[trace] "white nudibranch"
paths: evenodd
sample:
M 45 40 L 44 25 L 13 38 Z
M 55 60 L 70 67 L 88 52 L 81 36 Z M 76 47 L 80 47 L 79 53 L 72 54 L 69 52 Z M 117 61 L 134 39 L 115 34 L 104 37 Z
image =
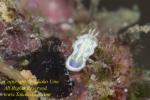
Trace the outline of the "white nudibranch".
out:
M 66 68 L 71 71 L 78 71 L 82 70 L 85 66 L 86 64 L 87 59 L 88 61 L 89 56 L 91 56 L 94 52 L 94 51 L 97 46 L 98 45 L 96 36 L 98 35 L 98 32 L 94 32 L 97 30 L 95 29 L 90 29 L 88 33 L 78 37 L 76 41 L 74 42 L 73 47 L 73 52 L 68 58 L 66 62 Z

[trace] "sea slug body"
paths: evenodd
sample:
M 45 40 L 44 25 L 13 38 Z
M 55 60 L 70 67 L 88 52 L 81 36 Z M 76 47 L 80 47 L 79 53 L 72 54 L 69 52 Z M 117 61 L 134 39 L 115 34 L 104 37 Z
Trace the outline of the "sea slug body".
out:
M 95 29 L 92 30 L 91 28 L 88 33 L 78 37 L 76 41 L 74 42 L 73 47 L 74 51 L 73 52 L 68 58 L 66 62 L 66 68 L 71 71 L 79 71 L 83 69 L 85 67 L 86 63 L 86 62 L 90 56 L 94 53 L 94 51 L 97 46 L 98 45 L 96 36 L 98 35 L 98 31 L 96 34 Z

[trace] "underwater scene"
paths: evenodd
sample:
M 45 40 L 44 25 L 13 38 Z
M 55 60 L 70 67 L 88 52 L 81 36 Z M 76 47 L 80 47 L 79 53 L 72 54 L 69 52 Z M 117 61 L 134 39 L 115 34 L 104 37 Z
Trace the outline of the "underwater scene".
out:
M 0 0 L 0 100 L 150 100 L 150 10 L 150 0 Z

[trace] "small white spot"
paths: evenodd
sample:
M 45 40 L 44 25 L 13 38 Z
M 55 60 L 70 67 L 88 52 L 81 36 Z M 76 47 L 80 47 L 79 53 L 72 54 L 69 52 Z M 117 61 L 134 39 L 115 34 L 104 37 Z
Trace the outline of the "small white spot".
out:
M 74 95 L 72 94 L 74 93 L 70 93 L 70 96 Z
M 96 81 L 96 75 L 92 74 L 90 78 L 90 79 L 94 81 L 95 79 Z
M 120 83 L 121 83 L 120 78 L 121 77 L 117 78 L 117 82 Z
M 125 87 L 124 92 L 128 92 L 128 89 L 126 88 Z

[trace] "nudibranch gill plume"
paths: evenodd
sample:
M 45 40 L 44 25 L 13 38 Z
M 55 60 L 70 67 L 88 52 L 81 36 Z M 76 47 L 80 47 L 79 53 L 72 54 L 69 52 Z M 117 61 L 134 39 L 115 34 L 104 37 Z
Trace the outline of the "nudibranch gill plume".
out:
M 87 34 L 85 34 L 81 36 L 77 37 L 77 39 L 73 44 L 73 51 L 72 53 L 68 58 L 66 62 L 66 68 L 71 71 L 76 71 L 76 72 L 81 70 L 85 67 L 86 63 L 86 62 L 89 58 L 94 52 L 95 48 L 99 45 L 98 44 L 96 36 L 98 35 L 98 32 L 96 32 L 96 29 L 90 29 Z

